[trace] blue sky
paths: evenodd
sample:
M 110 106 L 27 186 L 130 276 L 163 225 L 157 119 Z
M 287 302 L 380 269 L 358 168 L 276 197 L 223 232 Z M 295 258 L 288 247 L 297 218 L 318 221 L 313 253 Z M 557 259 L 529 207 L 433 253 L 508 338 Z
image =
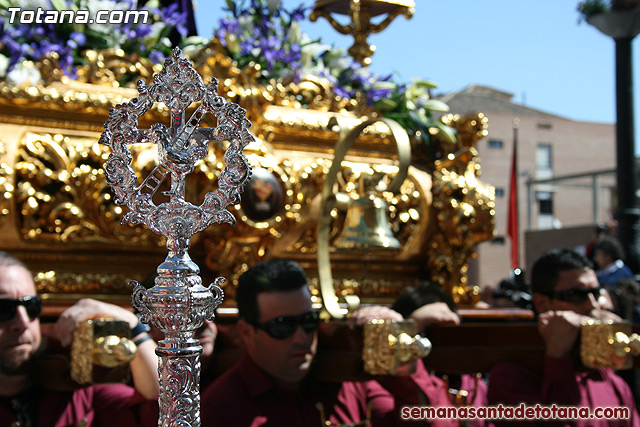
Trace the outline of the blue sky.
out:
M 577 0 L 493 0 L 486 2 L 466 0 L 449 0 L 445 1 L 417 0 L 414 16 L 409 20 L 399 16 L 382 34 L 370 36 L 369 42 L 378 46 L 372 60 L 372 70 L 380 74 L 394 73 L 396 81 L 409 81 L 413 78 L 428 79 L 437 84 L 439 92 L 457 91 L 471 84 L 482 84 L 514 94 L 513 101 L 574 120 L 614 123 L 616 119 L 615 102 L 615 42 L 585 22 L 578 23 Z M 197 3 L 196 17 L 199 35 L 209 37 L 216 22 L 224 16 L 221 0 L 209 1 L 201 0 Z M 302 24 L 303 31 L 313 37 L 321 37 L 324 42 L 346 49 L 352 45 L 352 38 L 338 33 L 322 18 L 314 23 L 308 21 Z M 635 133 L 637 148 L 640 144 L 640 36 L 633 43 Z M 287 8 L 311 1 L 283 0 Z

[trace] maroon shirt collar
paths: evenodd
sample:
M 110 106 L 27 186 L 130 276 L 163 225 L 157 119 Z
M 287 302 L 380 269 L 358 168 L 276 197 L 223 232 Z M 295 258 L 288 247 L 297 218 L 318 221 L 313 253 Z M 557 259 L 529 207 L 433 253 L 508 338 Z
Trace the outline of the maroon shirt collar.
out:
M 245 351 L 239 363 L 239 371 L 245 386 L 252 398 L 270 391 L 278 387 L 272 377 L 268 374 L 252 360 L 250 356 Z

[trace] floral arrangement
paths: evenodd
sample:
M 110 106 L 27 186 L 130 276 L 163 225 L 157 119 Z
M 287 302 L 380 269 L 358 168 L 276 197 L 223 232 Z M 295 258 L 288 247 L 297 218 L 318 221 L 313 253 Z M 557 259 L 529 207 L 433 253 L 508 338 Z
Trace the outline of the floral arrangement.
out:
M 348 99 L 356 99 L 375 109 L 384 116 L 396 120 L 414 136 L 421 139 L 430 147 L 431 129 L 438 128 L 441 136 L 453 143 L 456 139 L 454 130 L 434 119 L 433 111 L 447 112 L 449 107 L 440 101 L 431 99 L 430 92 L 436 85 L 427 81 L 414 81 L 408 84 L 395 82 L 392 75 L 378 76 L 350 57 L 342 50 L 312 39 L 301 31 L 300 24 L 311 8 L 301 5 L 291 10 L 284 9 L 281 0 L 226 0 L 227 17 L 220 20 L 213 34 L 228 56 L 242 69 L 251 63 L 260 64 L 261 73 L 259 78 L 262 83 L 298 81 L 304 74 L 324 78 L 331 82 L 336 95 Z M 154 63 L 161 63 L 171 54 L 172 46 L 168 36 L 173 32 L 179 34 L 181 49 L 188 50 L 204 47 L 209 40 L 199 37 L 186 37 L 186 16 L 179 12 L 176 3 L 163 9 L 157 0 L 149 0 L 141 7 L 137 7 L 137 0 L 0 0 L 0 78 L 15 84 L 31 80 L 34 84 L 41 79 L 37 67 L 25 67 L 25 61 L 41 61 L 53 53 L 57 54 L 58 65 L 64 74 L 72 78 L 76 76 L 77 69 L 87 62 L 82 53 L 89 49 L 98 51 L 110 48 L 121 49 L 130 55 L 137 55 Z M 40 8 L 50 11 L 88 11 L 93 19 L 98 10 L 121 11 L 136 10 L 149 12 L 150 22 L 127 22 L 120 24 L 76 23 L 10 23 L 9 7 L 32 11 Z
M 627 10 L 640 8 L 640 0 L 586 0 L 579 3 L 577 9 L 581 16 L 581 19 L 585 19 L 593 15 L 604 13 L 608 13 L 617 10 Z
M 378 110 L 384 116 L 398 121 L 403 127 L 428 144 L 430 140 L 429 128 L 438 128 L 446 140 L 455 141 L 455 136 L 452 129 L 433 118 L 433 111 L 448 112 L 448 105 L 430 98 L 430 90 L 437 86 L 427 81 L 415 81 L 410 84 L 402 84 L 394 82 L 391 75 L 380 77 L 348 56 L 344 51 L 322 43 L 301 32 L 299 21 L 303 20 L 310 8 L 301 5 L 292 10 L 285 10 L 280 0 L 227 0 L 225 10 L 229 16 L 219 21 L 213 35 L 226 50 L 226 54 L 242 67 L 252 62 L 260 65 L 262 79 L 265 83 L 272 79 L 297 81 L 304 75 L 312 75 L 328 79 L 333 85 L 334 92 L 341 97 L 362 99 L 370 106 Z
M 129 54 L 136 54 L 155 63 L 161 63 L 171 54 L 172 46 L 168 36 L 175 30 L 180 36 L 182 44 L 193 44 L 201 41 L 191 38 L 186 38 L 186 29 L 183 25 L 187 17 L 178 12 L 177 4 L 164 8 L 159 7 L 158 0 L 150 0 L 141 8 L 136 7 L 135 0 L 0 0 L 0 78 L 9 77 L 12 71 L 19 71 L 25 60 L 40 61 L 52 53 L 57 53 L 60 69 L 69 77 L 75 77 L 77 67 L 83 65 L 85 61 L 81 53 L 88 49 L 100 50 L 110 48 L 122 49 Z M 58 23 L 49 23 L 45 22 L 31 23 L 10 22 L 10 14 L 8 9 L 17 7 L 34 12 L 40 8 L 46 11 L 87 11 L 93 20 L 98 10 L 117 11 L 126 11 L 135 9 L 148 12 L 149 18 L 145 24 L 141 21 L 117 24 L 85 23 L 70 23 L 68 19 Z

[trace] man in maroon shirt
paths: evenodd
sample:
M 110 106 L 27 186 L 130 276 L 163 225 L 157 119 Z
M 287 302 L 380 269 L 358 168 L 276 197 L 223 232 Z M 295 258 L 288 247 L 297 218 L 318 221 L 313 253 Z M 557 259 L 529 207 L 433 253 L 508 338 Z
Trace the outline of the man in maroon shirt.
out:
M 371 419 L 373 426 L 389 426 L 406 423 L 400 419 L 401 407 L 418 405 L 451 406 L 443 383 L 440 379 L 430 376 L 420 361 L 416 372 L 413 376 L 383 378 L 379 381 L 334 383 L 321 382 L 307 376 L 312 365 L 317 346 L 318 314 L 312 308 L 311 295 L 305 273 L 297 263 L 287 260 L 269 260 L 255 265 L 240 277 L 237 292 L 239 316 L 237 330 L 245 349 L 242 359 L 215 381 L 204 392 L 201 400 L 202 426 L 277 426 L 300 427 L 328 425 L 367 425 L 367 419 Z M 389 318 L 401 320 L 403 316 L 385 307 L 368 307 L 357 312 L 352 321 L 360 325 L 373 318 Z M 428 424 L 441 426 L 458 425 L 456 420 L 428 420 Z
M 552 250 L 542 255 L 533 266 L 531 279 L 534 305 L 538 314 L 538 328 L 545 345 L 544 367 L 542 372 L 537 372 L 513 362 L 499 362 L 490 371 L 488 397 L 490 405 L 518 406 L 521 402 L 531 406 L 538 404 L 550 406 L 601 408 L 625 407 L 630 409 L 630 419 L 582 419 L 547 421 L 558 425 L 585 426 L 640 426 L 632 394 L 627 384 L 610 369 L 601 369 L 579 372 L 575 370 L 572 353 L 577 341 L 582 322 L 592 318 L 618 320 L 617 316 L 604 309 L 606 303 L 606 293 L 602 291 L 589 260 L 572 250 Z M 496 425 L 520 424 L 516 421 L 496 420 Z M 541 419 L 534 424 L 542 424 Z
M 415 319 L 418 331 L 427 336 L 429 328 L 436 325 L 449 324 L 460 325 L 460 320 L 456 304 L 451 296 L 438 284 L 427 281 L 423 281 L 414 286 L 407 287 L 398 297 L 391 308 L 407 319 Z M 480 375 L 465 374 L 461 375 L 442 373 L 441 376 L 446 379 L 452 400 L 458 405 L 466 405 L 476 407 L 487 407 L 487 385 L 485 381 Z M 483 427 L 487 424 L 484 419 L 473 419 L 468 422 L 469 427 Z
M 157 425 L 157 404 L 155 400 L 159 390 L 157 375 L 157 359 L 154 353 L 155 343 L 140 332 L 132 338 L 140 343 L 135 358 L 129 363 L 135 388 L 123 384 L 91 386 L 67 393 L 45 391 L 33 385 L 29 374 L 30 363 L 43 342 L 39 320 L 42 306 L 30 272 L 19 260 L 4 252 L 0 252 L 0 427 L 28 426 L 33 427 L 100 426 L 137 427 L 143 425 Z M 81 300 L 62 314 L 56 326 L 57 335 L 63 345 L 70 344 L 73 330 L 78 321 L 98 315 L 128 321 L 133 330 L 139 331 L 137 316 L 124 308 L 92 300 Z

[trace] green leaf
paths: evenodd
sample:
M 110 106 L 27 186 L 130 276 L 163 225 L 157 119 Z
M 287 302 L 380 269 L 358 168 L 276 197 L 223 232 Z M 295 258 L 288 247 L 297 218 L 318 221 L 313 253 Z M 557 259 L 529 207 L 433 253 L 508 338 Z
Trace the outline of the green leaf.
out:
M 420 138 L 427 148 L 431 159 L 436 159 L 436 151 L 430 137 L 429 128 L 428 124 L 421 119 L 417 112 L 413 111 L 409 111 L 409 117 L 413 126 L 414 131 L 420 131 Z
M 437 120 L 434 124 L 440 131 L 441 136 L 443 136 L 446 141 L 452 143 L 456 143 L 457 141 L 456 131 L 452 128 L 438 121 Z
M 51 0 L 51 3 L 54 8 L 59 11 L 65 10 L 68 8 L 66 2 L 63 0 Z
M 394 110 L 398 107 L 398 103 L 394 101 L 391 99 L 386 98 L 380 100 L 376 102 L 375 106 L 381 110 L 389 111 Z
M 426 109 L 427 109 L 431 111 L 448 112 L 450 109 L 448 105 L 440 100 L 431 99 L 426 101 L 421 105 Z
M 422 80 L 414 82 L 414 85 L 420 88 L 425 88 L 430 89 L 437 88 L 437 85 L 434 83 L 430 81 L 426 80 Z
M 376 81 L 372 86 L 373 89 L 386 89 L 393 90 L 397 88 L 397 84 L 393 82 L 387 81 Z

